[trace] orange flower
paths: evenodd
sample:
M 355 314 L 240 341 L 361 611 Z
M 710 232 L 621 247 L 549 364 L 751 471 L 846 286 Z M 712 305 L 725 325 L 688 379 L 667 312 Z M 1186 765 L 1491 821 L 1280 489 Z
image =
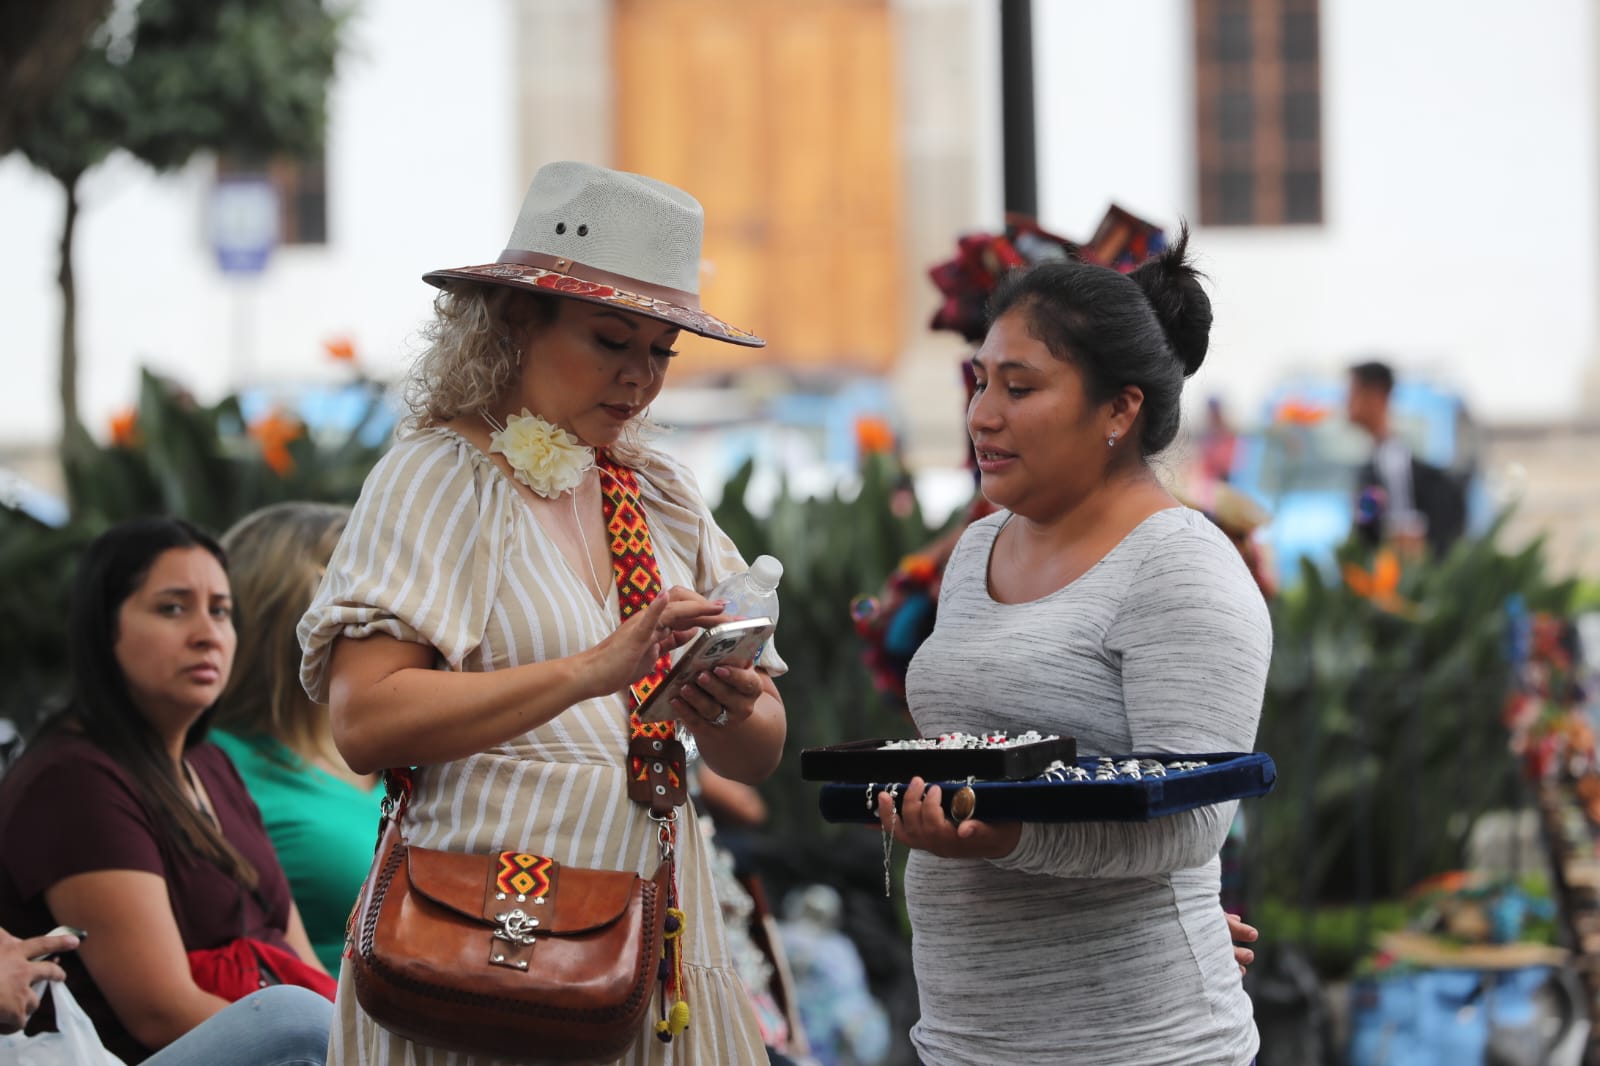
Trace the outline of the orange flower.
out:
M 932 558 L 924 554 L 914 553 L 904 557 L 898 567 L 899 572 L 914 581 L 925 584 L 935 576 L 937 568 Z
M 1275 420 L 1283 424 L 1305 426 L 1316 425 L 1325 419 L 1328 413 L 1327 409 L 1306 401 L 1291 398 L 1280 404 L 1275 415 Z
M 304 434 L 304 427 L 298 420 L 279 409 L 275 409 L 249 426 L 249 435 L 256 440 L 261 450 L 264 461 L 281 477 L 293 470 L 294 464 L 287 445 Z
M 893 431 L 886 420 L 878 416 L 861 416 L 856 419 L 855 427 L 858 450 L 863 455 L 889 453 L 893 451 L 895 440 Z
M 110 439 L 113 446 L 125 449 L 136 447 L 142 440 L 138 429 L 137 412 L 135 408 L 126 408 L 111 417 L 109 428 Z
M 331 359 L 340 362 L 354 363 L 356 359 L 356 352 L 352 341 L 347 337 L 337 337 L 324 341 L 324 347 L 326 352 Z
M 1353 563 L 1344 563 L 1343 574 L 1346 585 L 1357 595 L 1369 600 L 1381 610 L 1398 615 L 1409 615 L 1415 611 L 1414 606 L 1398 596 L 1398 587 L 1402 573 L 1399 558 L 1394 551 L 1387 547 L 1378 551 L 1374 559 L 1373 569 L 1370 573 Z

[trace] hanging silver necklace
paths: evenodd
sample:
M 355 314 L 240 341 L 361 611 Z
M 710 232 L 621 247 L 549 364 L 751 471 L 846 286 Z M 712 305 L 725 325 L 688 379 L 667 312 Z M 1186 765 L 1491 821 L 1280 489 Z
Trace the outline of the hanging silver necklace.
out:
M 583 554 L 600 601 L 603 605 L 608 599 L 608 590 L 606 585 L 601 582 L 595 569 L 591 550 L 588 545 L 577 503 L 578 488 L 571 489 L 572 511 L 574 519 L 583 548 Z

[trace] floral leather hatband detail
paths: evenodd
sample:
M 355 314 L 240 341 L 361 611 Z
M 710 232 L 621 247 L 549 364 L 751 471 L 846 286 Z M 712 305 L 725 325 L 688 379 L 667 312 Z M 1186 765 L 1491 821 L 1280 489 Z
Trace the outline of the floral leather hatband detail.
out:
M 701 335 L 747 346 L 762 346 L 765 342 L 755 334 L 732 325 L 701 310 L 613 286 L 590 281 L 537 266 L 517 263 L 496 263 L 487 265 L 435 272 L 431 277 L 471 280 L 528 287 L 566 296 L 606 304 L 659 319 Z

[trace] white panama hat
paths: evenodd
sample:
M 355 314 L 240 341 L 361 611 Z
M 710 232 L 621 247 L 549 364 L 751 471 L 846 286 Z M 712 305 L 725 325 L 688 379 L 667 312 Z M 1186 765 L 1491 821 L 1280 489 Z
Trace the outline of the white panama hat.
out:
M 595 302 L 664 321 L 708 338 L 753 347 L 765 346 L 763 340 L 700 309 L 699 274 L 704 210 L 690 194 L 656 179 L 579 162 L 565 161 L 546 164 L 538 170 L 528 191 L 507 246 L 495 263 L 431 271 L 422 279 L 443 289 L 453 281 L 493 284 Z

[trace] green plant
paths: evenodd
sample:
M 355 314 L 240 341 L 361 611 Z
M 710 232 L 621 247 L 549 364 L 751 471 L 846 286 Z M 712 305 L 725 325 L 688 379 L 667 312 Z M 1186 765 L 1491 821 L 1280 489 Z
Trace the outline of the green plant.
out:
M 1351 975 L 1370 952 L 1372 943 L 1383 934 L 1405 928 L 1410 911 L 1404 900 L 1378 900 L 1369 905 L 1327 904 L 1308 911 L 1290 901 L 1268 898 L 1248 917 L 1261 933 L 1257 944 L 1267 951 L 1287 943 L 1301 946 L 1318 974 L 1327 980 L 1341 980 Z
M 859 490 L 849 497 L 840 491 L 814 498 L 795 497 L 785 488 L 764 518 L 753 514 L 744 500 L 753 468 L 748 462 L 727 484 L 714 516 L 747 558 L 770 553 L 785 563 L 776 647 L 793 669 L 777 682 L 787 708 L 788 740 L 782 765 L 763 787 L 772 811 L 772 832 L 781 837 L 814 840 L 842 830 L 821 822 L 816 813 L 816 785 L 799 779 L 799 752 L 804 748 L 867 738 L 908 735 L 913 729 L 904 715 L 881 701 L 861 660 L 863 647 L 852 630 L 849 605 L 858 594 L 876 592 L 905 555 L 925 545 L 940 531 L 929 527 L 918 508 L 898 517 L 890 503 L 899 477 L 892 458 L 872 454 L 862 466 Z
M 375 383 L 359 382 L 369 395 L 365 415 L 351 431 L 313 439 L 293 420 L 276 413 L 248 427 L 235 396 L 210 406 L 198 403 L 177 385 L 145 372 L 136 414 L 122 430 L 123 442 L 100 446 L 83 434 L 65 463 L 71 519 L 62 529 L 50 528 L 20 512 L 0 507 L 0 631 L 11 636 L 0 648 L 0 668 L 9 682 L 0 695 L 0 716 L 27 728 L 64 690 L 67 673 L 65 632 L 68 588 L 79 552 L 95 535 L 118 521 L 145 513 L 183 516 L 217 533 L 259 507 L 292 499 L 353 503 L 366 474 L 387 445 L 367 443 L 369 425 L 383 417 L 384 391 Z
M 1298 901 L 1307 910 L 1324 903 L 1399 896 L 1420 878 L 1460 866 L 1465 839 L 1477 817 L 1487 809 L 1517 804 L 1519 783 L 1501 719 L 1510 677 L 1507 653 L 1508 602 L 1519 596 L 1531 610 L 1563 610 L 1572 601 L 1573 585 L 1547 579 L 1541 542 L 1511 553 L 1498 546 L 1503 517 L 1485 537 L 1460 543 L 1442 560 L 1405 565 L 1348 545 L 1341 553 L 1342 575 L 1334 579 L 1307 565 L 1299 588 L 1273 605 L 1275 648 L 1257 745 L 1279 764 L 1279 785 L 1275 795 L 1251 805 L 1250 872 L 1267 898 Z

